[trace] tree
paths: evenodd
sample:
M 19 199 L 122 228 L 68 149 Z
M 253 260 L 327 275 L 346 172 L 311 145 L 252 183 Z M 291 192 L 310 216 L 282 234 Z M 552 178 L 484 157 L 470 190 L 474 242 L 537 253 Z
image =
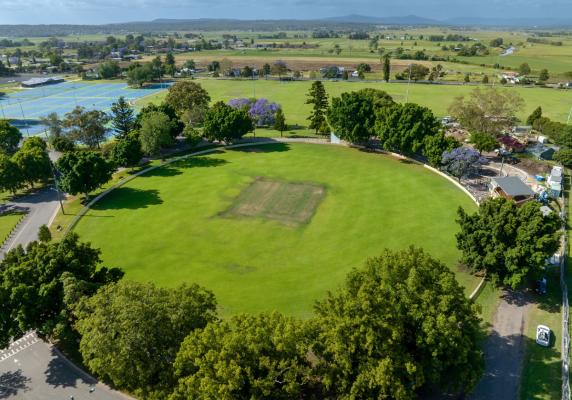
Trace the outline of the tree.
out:
M 529 202 L 519 207 L 513 201 L 502 198 L 491 198 L 481 204 L 477 212 L 471 215 L 459 207 L 457 221 L 460 226 L 460 232 L 456 235 L 458 248 L 462 253 L 462 262 L 475 272 L 479 271 L 486 272 L 488 279 L 497 284 L 510 286 L 515 289 L 523 283 L 527 278 L 536 279 L 543 275 L 547 257 L 551 257 L 559 247 L 559 229 L 561 224 L 556 213 L 552 213 L 547 216 L 543 216 L 537 202 Z
M 488 75 L 485 75 L 482 80 L 483 85 L 484 84 L 488 84 L 489 83 L 489 79 Z
M 286 63 L 282 60 L 278 60 L 272 64 L 271 68 L 271 72 L 273 75 L 277 75 L 280 77 L 288 72 L 288 68 Z
M 126 167 L 134 167 L 138 165 L 143 155 L 141 143 L 137 134 L 133 133 L 123 138 L 119 139 L 112 148 L 111 153 L 111 159 L 117 166 Z
M 175 109 L 169 103 L 163 102 L 162 104 L 156 105 L 152 103 L 142 108 L 136 117 L 135 122 L 136 129 L 140 129 L 142 125 L 142 122 L 148 114 L 159 112 L 166 115 L 171 123 L 167 125 L 169 126 L 169 135 L 174 139 L 181 134 L 185 126 L 179 117 Z M 184 115 L 181 117 L 186 118 Z
M 189 335 L 182 344 L 174 365 L 178 383 L 170 399 L 181 400 L 194 398 L 211 399 L 284 399 L 303 398 L 303 394 L 312 382 L 312 366 L 308 357 L 313 331 L 310 326 L 296 319 L 275 312 L 256 316 L 244 315 L 235 317 L 230 320 L 210 324 L 203 330 L 196 330 Z
M 3 348 L 10 338 L 16 338 L 32 328 L 42 335 L 57 337 L 65 333 L 73 322 L 71 309 L 81 297 L 95 292 L 99 286 L 120 279 L 123 273 L 117 269 L 110 269 L 100 266 L 100 251 L 91 247 L 89 244 L 80 242 L 77 234 L 71 233 L 58 242 L 32 242 L 25 251 L 20 245 L 6 254 L 0 265 L 0 297 L 2 301 L 0 335 L 0 343 Z
M 483 151 L 488 152 L 492 151 L 498 148 L 499 144 L 497 140 L 492 134 L 476 132 L 471 134 L 470 141 L 479 152 L 480 155 Z
M 550 77 L 549 73 L 547 69 L 542 69 L 539 74 L 539 81 L 542 82 L 546 82 Z
M 14 155 L 12 159 L 17 166 L 22 180 L 27 183 L 30 187 L 34 188 L 34 183 L 41 180 L 45 181 L 51 177 L 51 162 L 45 148 L 42 148 L 34 146 L 29 146 L 26 148 L 19 149 Z
M 134 111 L 132 107 L 126 100 L 122 95 L 118 100 L 118 101 L 113 103 L 111 107 L 111 119 L 112 125 L 119 138 L 127 136 L 131 130 L 133 130 L 135 126 L 135 120 Z
M 23 187 L 24 180 L 22 176 L 22 172 L 16 163 L 7 155 L 0 152 L 0 191 L 8 191 L 12 193 L 12 194 L 16 194 L 17 190 Z
M 307 99 L 305 103 L 312 105 L 312 112 L 308 118 L 307 118 L 310 122 L 309 129 L 315 129 L 316 134 L 325 120 L 325 115 L 327 111 L 328 107 L 328 99 L 326 91 L 322 82 L 320 81 L 314 81 L 307 95 Z
M 175 58 L 172 52 L 169 51 L 166 55 L 165 58 L 164 69 L 165 67 L 165 72 L 173 77 L 175 76 L 176 71 L 176 67 Z
M 105 79 L 111 79 L 117 77 L 121 73 L 121 69 L 119 65 L 116 61 L 106 61 L 98 65 L 97 71 L 100 78 Z
M 506 90 L 500 90 L 490 87 L 483 90 L 477 88 L 472 91 L 468 99 L 463 96 L 456 98 L 449 108 L 449 112 L 466 128 L 472 132 L 480 132 L 492 134 L 497 134 L 513 125 L 516 119 L 516 113 L 520 111 L 524 106 L 524 102 L 521 96 L 514 91 Z
M 56 112 L 52 112 L 45 117 L 40 118 L 41 123 L 47 127 L 47 129 L 50 141 L 52 143 L 54 139 L 58 138 L 62 136 L 63 128 L 63 121 L 61 120 Z
M 531 73 L 531 69 L 528 63 L 522 63 L 519 67 L 519 74 L 522 75 L 527 75 Z
M 471 82 L 470 81 L 470 77 L 469 74 L 465 74 L 464 78 L 464 82 L 467 83 Z
M 467 147 L 458 147 L 450 151 L 443 153 L 442 162 L 444 169 L 452 175 L 458 178 L 459 182 L 462 178 L 475 173 L 479 170 L 482 164 L 486 163 L 486 159 L 483 158 L 478 151 L 472 149 Z
M 184 64 L 184 68 L 188 69 L 189 70 L 195 70 L 196 68 L 196 63 L 191 59 L 187 60 L 186 60 Z
M 92 297 L 83 299 L 75 311 L 77 318 L 76 327 L 81 336 L 79 348 L 86 366 L 94 373 L 109 380 L 119 388 L 135 391 L 143 397 L 155 390 L 165 388 L 172 384 L 172 366 L 182 341 L 192 331 L 203 328 L 215 319 L 216 302 L 213 294 L 197 285 L 182 285 L 174 289 L 157 287 L 151 283 L 139 283 L 127 281 L 120 281 L 100 288 Z
M 377 114 L 377 120 L 375 126 L 375 131 L 383 148 L 388 150 L 397 151 L 404 154 L 418 153 L 422 151 L 425 138 L 429 136 L 434 136 L 439 132 L 440 124 L 432 113 L 430 109 L 411 103 L 404 104 L 393 104 L 390 106 L 380 108 Z
M 449 136 L 445 136 L 443 132 L 438 132 L 437 134 L 430 136 L 426 136 L 424 140 L 423 147 L 423 154 L 427 159 L 430 165 L 435 167 L 439 167 L 442 165 L 442 161 L 443 153 L 453 150 L 455 148 L 460 146 L 459 142 L 454 138 Z
M 186 112 L 190 112 L 193 114 L 186 114 L 193 116 L 193 120 L 187 121 L 185 122 L 196 123 L 201 123 L 204 119 L 204 115 L 208 108 L 211 99 L 208 93 L 200 84 L 189 81 L 181 81 L 176 83 L 169 88 L 165 102 L 175 109 L 178 115 L 181 116 Z
M 100 143 L 105 140 L 107 129 L 106 125 L 110 121 L 110 117 L 103 111 L 93 110 L 88 111 L 84 108 L 80 106 L 76 106 L 71 112 L 66 113 L 63 124 L 68 130 L 67 134 L 73 141 L 82 143 L 92 149 L 100 147 Z
M 216 140 L 228 143 L 243 136 L 254 129 L 254 125 L 252 120 L 245 109 L 236 109 L 222 102 L 217 102 L 207 112 L 205 118 L 203 132 L 204 136 L 210 140 Z
M 567 167 L 571 167 L 572 165 L 572 149 L 568 148 L 563 148 L 559 150 L 553 155 L 553 159 Z M 0 165 L 0 177 L 2 173 L 1 170 L 1 163 Z
M 280 107 L 277 103 L 269 102 L 266 98 L 256 99 L 248 111 L 249 115 L 257 126 L 271 126 L 274 124 L 277 112 Z
M 155 112 L 146 113 L 141 120 L 141 127 L 139 131 L 139 138 L 141 142 L 141 148 L 144 153 L 150 155 L 157 155 L 162 148 L 172 144 L 173 140 L 171 133 L 172 128 L 170 119 L 166 114 L 159 111 L 153 111 Z
M 528 117 L 526 121 L 527 125 L 534 126 L 535 122 L 541 118 L 542 118 L 542 110 L 541 106 L 538 106 Z
M 159 77 L 160 73 L 154 67 L 152 63 L 146 63 L 144 64 L 134 64 L 128 69 L 127 74 L 127 83 L 131 86 L 135 86 L 142 87 L 145 83 L 153 81 L 155 78 Z
M 389 78 L 391 71 L 391 58 L 389 54 L 390 53 L 388 53 L 383 56 L 383 80 L 387 82 L 389 82 Z
M 358 91 L 346 93 L 342 93 L 340 97 L 333 98 L 331 106 L 328 110 L 328 121 L 336 134 L 342 139 L 353 143 L 364 142 L 368 142 L 375 133 L 376 113 L 383 108 L 394 104 L 392 98 L 386 92 L 374 89 L 367 88 Z
M 102 156 L 94 152 L 76 151 L 72 152 L 64 153 L 60 159 L 56 162 L 56 169 L 60 175 L 59 180 L 60 187 L 63 191 L 73 195 L 83 193 L 87 199 L 89 193 L 110 180 L 113 172 L 113 166 L 105 160 Z
M 272 68 L 270 64 L 266 63 L 265 63 L 262 68 L 263 75 L 266 76 L 270 75 L 271 73 Z
M 429 68 L 425 67 L 424 65 L 418 64 L 410 64 L 408 68 L 399 74 L 396 74 L 396 79 L 403 80 L 407 80 L 411 79 L 415 81 L 419 80 L 423 80 L 430 72 Z
M 38 240 L 41 242 L 47 243 L 51 241 L 52 240 L 52 236 L 50 231 L 46 224 L 40 226 L 38 233 Z
M 364 268 L 350 271 L 343 286 L 316 305 L 316 322 L 319 332 L 313 351 L 317 357 L 321 381 L 336 398 L 379 399 L 417 399 L 422 391 L 436 388 L 443 391 L 469 392 L 479 380 L 483 369 L 483 355 L 479 345 L 481 333 L 477 306 L 468 299 L 449 268 L 420 249 L 410 248 L 400 251 L 384 250 L 379 257 L 368 259 Z
M 490 47 L 500 47 L 503 43 L 503 38 L 496 38 L 490 41 Z
M 283 136 L 283 132 L 288 130 L 288 126 L 286 123 L 285 116 L 283 111 L 281 107 L 279 107 L 277 111 L 273 128 L 278 131 L 280 132 L 281 137 Z
M 22 135 L 20 131 L 9 123 L 8 120 L 2 119 L 0 122 L 0 152 L 8 155 L 12 155 L 17 151 L 19 144 L 22 139 Z

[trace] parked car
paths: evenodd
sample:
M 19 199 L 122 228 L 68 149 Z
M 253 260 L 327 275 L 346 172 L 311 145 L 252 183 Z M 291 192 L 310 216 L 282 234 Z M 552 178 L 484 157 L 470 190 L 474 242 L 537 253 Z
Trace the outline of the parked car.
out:
M 543 295 L 546 294 L 547 290 L 547 282 L 546 278 L 543 278 L 536 281 L 535 290 L 539 295 Z
M 538 325 L 537 327 L 536 334 L 536 343 L 541 346 L 545 347 L 549 347 L 550 343 L 550 328 L 546 326 L 542 325 Z

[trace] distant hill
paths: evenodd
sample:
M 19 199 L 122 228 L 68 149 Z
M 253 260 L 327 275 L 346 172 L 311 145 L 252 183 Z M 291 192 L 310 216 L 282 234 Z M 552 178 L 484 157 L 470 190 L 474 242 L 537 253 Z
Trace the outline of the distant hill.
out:
M 441 24 L 459 26 L 470 26 L 493 27 L 572 27 L 572 18 L 550 18 L 546 17 L 532 18 L 498 18 L 476 17 L 458 17 L 456 18 L 450 18 L 442 21 Z
M 415 15 L 382 17 L 375 17 L 352 14 L 352 15 L 333 17 L 322 19 L 325 21 L 347 22 L 354 23 L 375 24 L 394 25 L 437 25 L 442 24 L 442 22 L 432 19 L 420 17 Z

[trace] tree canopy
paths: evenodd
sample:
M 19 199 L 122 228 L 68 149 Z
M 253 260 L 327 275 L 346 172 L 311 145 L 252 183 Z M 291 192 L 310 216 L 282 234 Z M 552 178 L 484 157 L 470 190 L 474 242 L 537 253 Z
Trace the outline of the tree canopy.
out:
M 471 93 L 468 98 L 461 96 L 456 98 L 449 108 L 449 112 L 466 128 L 472 132 L 480 132 L 492 134 L 497 134 L 513 125 L 516 119 L 515 114 L 522 109 L 524 105 L 524 101 L 520 95 L 514 91 L 508 90 L 500 90 L 496 88 L 488 88 L 484 89 L 476 88 Z
M 475 272 L 480 271 L 486 272 L 488 278 L 497 284 L 510 286 L 515 289 L 529 278 L 537 278 L 542 274 L 547 259 L 555 253 L 559 246 L 559 233 L 560 223 L 557 215 L 553 213 L 547 216 L 542 215 L 539 204 L 535 202 L 529 202 L 519 207 L 513 201 L 502 198 L 491 198 L 481 204 L 477 212 L 471 215 L 459 207 L 457 220 L 461 229 L 457 236 L 457 245 L 462 253 L 462 261 Z
M 211 99 L 208 93 L 200 84 L 190 81 L 179 81 L 170 87 L 166 97 L 165 102 L 174 108 L 179 115 L 183 115 L 185 112 L 192 111 L 196 116 L 197 121 L 189 121 L 193 123 L 201 122 L 208 107 Z
M 384 149 L 395 151 L 406 154 L 421 152 L 426 137 L 435 135 L 439 132 L 440 124 L 430 109 L 411 103 L 405 104 L 394 104 L 388 107 L 382 107 L 377 114 L 377 119 L 375 127 L 376 132 Z
M 95 373 L 110 380 L 117 387 L 140 392 L 144 395 L 158 389 L 164 389 L 164 385 L 172 382 L 172 366 L 182 341 L 192 331 L 203 328 L 215 319 L 216 302 L 213 294 L 197 285 L 183 285 L 173 289 L 157 287 L 150 283 L 139 283 L 122 280 L 99 289 L 97 293 L 89 298 L 84 298 L 76 309 L 77 322 L 75 326 L 81 335 L 80 350 L 86 365 Z
M 411 248 L 399 251 L 384 250 L 379 257 L 368 259 L 364 268 L 352 271 L 341 288 L 316 305 L 316 324 L 319 328 L 319 335 L 313 350 L 319 360 L 322 383 L 339 398 L 396 399 L 415 399 L 422 390 L 434 387 L 444 391 L 470 391 L 478 381 L 483 369 L 483 356 L 479 346 L 480 329 L 477 308 L 465 295 L 450 269 L 420 249 Z
M 287 399 L 300 398 L 309 385 L 312 375 L 312 366 L 308 356 L 312 336 L 310 326 L 301 321 L 276 312 L 257 316 L 245 315 L 235 317 L 230 320 L 210 324 L 203 330 L 196 330 L 185 339 L 175 361 L 175 372 L 178 378 L 178 383 L 170 400 L 182 400 L 196 398 L 217 400 L 222 399 Z
M 123 275 L 119 269 L 109 269 L 100 266 L 99 250 L 92 248 L 89 244 L 80 242 L 77 235 L 72 233 L 57 243 L 44 243 L 32 242 L 25 250 L 20 246 L 8 252 L 0 263 L 0 297 L 2 301 L 0 334 L 0 344 L 4 347 L 9 339 L 18 336 L 31 329 L 35 329 L 43 334 L 56 336 L 66 329 L 72 320 L 71 309 L 76 303 L 78 296 L 91 294 L 101 285 L 117 280 Z
M 247 111 L 243 109 L 236 109 L 222 102 L 217 102 L 210 108 L 206 114 L 203 131 L 205 137 L 211 140 L 223 141 L 228 143 L 243 136 L 254 129 L 254 125 L 252 120 Z
M 82 143 L 92 149 L 99 148 L 100 144 L 104 141 L 107 131 L 106 125 L 111 119 L 105 112 L 97 110 L 87 110 L 81 106 L 77 106 L 71 111 L 66 113 L 63 125 L 67 130 L 67 135 L 74 141 Z
M 471 142 L 477 150 L 481 153 L 484 151 L 487 152 L 493 151 L 499 147 L 499 143 L 493 134 L 485 133 L 475 132 L 471 134 L 470 139 Z
M 172 133 L 173 129 L 171 120 L 169 118 L 165 113 L 158 111 L 145 113 L 141 120 L 141 126 L 139 130 L 139 137 L 141 144 L 141 148 L 144 153 L 150 155 L 157 155 L 161 149 L 173 143 Z
M 328 99 L 326 91 L 322 82 L 320 81 L 314 81 L 307 95 L 306 104 L 312 104 L 312 111 L 309 117 L 307 118 L 310 122 L 308 129 L 315 129 L 316 133 L 317 133 L 326 119 L 325 117 L 328 107 Z
M 111 119 L 112 125 L 118 137 L 123 137 L 133 130 L 135 126 L 135 120 L 134 111 L 130 104 L 126 100 L 122 95 L 118 100 L 119 101 L 113 103 L 111 107 Z
M 64 153 L 60 159 L 56 162 L 56 168 L 60 175 L 59 180 L 60 189 L 68 193 L 74 195 L 81 193 L 87 198 L 89 193 L 110 180 L 114 169 L 113 166 L 97 153 L 93 152 L 79 151 Z
M 0 119 L 0 152 L 8 155 L 12 155 L 17 151 L 19 144 L 22 139 L 22 135 L 20 131 L 9 123 L 8 120 Z
M 341 139 L 355 143 L 369 141 L 371 137 L 375 135 L 375 125 L 377 112 L 383 108 L 394 104 L 392 98 L 386 92 L 374 89 L 368 88 L 357 91 L 346 93 L 342 93 L 340 97 L 333 98 L 330 108 L 328 110 L 328 120 L 334 131 Z

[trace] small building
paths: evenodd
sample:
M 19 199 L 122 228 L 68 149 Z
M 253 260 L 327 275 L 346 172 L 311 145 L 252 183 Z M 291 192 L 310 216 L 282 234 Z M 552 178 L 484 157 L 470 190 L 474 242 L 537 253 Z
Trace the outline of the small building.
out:
M 21 82 L 21 86 L 24 88 L 31 88 L 36 87 L 53 84 L 61 83 L 65 81 L 65 79 L 61 77 L 42 77 L 40 78 L 34 78 L 24 81 Z
M 521 204 L 530 200 L 534 197 L 534 191 L 517 177 L 513 176 L 509 176 L 505 177 L 496 177 L 491 179 L 490 191 L 493 196 L 506 198 L 514 201 L 518 204 Z
M 562 173 L 563 175 L 562 167 L 554 166 L 551 171 L 551 173 L 547 180 L 547 184 L 550 189 L 550 194 L 555 198 L 560 196 L 562 189 L 562 182 L 563 178 Z
M 501 136 L 498 140 L 504 150 L 515 153 L 523 152 L 525 150 L 526 146 L 518 140 L 515 138 L 507 135 L 505 136 Z

